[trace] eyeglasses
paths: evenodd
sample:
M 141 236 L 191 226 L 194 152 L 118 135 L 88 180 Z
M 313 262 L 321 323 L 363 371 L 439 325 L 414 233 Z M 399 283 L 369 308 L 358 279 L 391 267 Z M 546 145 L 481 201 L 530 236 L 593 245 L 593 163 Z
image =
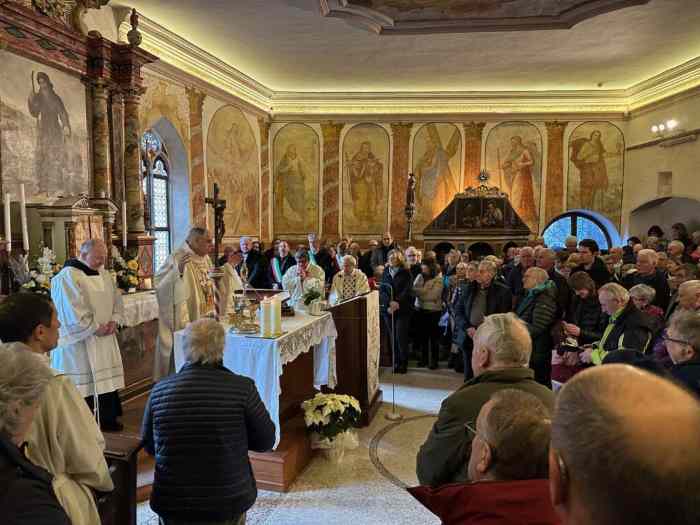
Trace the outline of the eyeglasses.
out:
M 692 345 L 687 341 L 670 337 L 667 335 L 663 335 L 661 339 L 665 342 L 671 342 L 684 345 L 691 346 L 692 348 Z
M 470 434 L 472 440 L 477 436 L 490 448 L 492 461 L 496 461 L 496 449 L 476 428 L 476 422 L 468 422 L 464 424 L 465 428 Z

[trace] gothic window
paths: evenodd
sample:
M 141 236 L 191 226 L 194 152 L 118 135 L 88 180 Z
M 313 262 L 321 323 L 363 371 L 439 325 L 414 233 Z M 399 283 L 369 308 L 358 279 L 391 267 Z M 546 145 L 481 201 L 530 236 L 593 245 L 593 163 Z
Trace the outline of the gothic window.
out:
M 152 131 L 147 131 L 142 137 L 141 143 L 142 159 L 141 167 L 144 198 L 144 206 L 146 227 L 149 234 L 155 237 L 154 245 L 153 270 L 160 268 L 167 258 L 171 250 L 171 229 L 169 208 L 170 196 L 169 174 L 170 172 L 167 151 L 160 138 Z
M 580 212 L 576 211 L 563 214 L 551 221 L 544 231 L 543 236 L 548 247 L 556 249 L 565 247 L 565 238 L 571 235 L 576 236 L 579 241 L 586 238 L 595 240 L 601 250 L 608 250 L 613 246 L 610 234 L 602 223 L 595 217 L 584 212 Z

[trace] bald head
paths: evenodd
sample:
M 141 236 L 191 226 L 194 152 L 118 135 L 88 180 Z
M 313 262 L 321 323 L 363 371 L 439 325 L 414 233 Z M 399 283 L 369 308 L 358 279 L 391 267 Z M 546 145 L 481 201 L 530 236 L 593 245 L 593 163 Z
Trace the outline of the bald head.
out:
M 700 507 L 696 503 L 696 494 L 687 487 L 700 487 L 700 448 L 696 437 L 700 434 L 700 404 L 691 394 L 667 380 L 626 365 L 608 365 L 586 370 L 567 382 L 558 395 L 553 422 L 550 467 L 552 498 L 563 523 L 610 525 L 649 525 L 661 523 L 688 524 L 700 523 Z

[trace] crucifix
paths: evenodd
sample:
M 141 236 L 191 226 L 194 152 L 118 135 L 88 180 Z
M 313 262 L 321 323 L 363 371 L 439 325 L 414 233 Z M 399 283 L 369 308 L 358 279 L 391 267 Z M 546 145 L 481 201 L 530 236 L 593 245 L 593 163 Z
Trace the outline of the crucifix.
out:
M 224 213 L 226 206 L 226 201 L 219 198 L 220 191 L 218 183 L 214 183 L 213 188 L 213 197 L 207 198 L 205 199 L 205 203 L 212 206 L 214 213 L 214 263 L 218 265 L 219 249 L 225 232 Z
M 407 182 L 406 203 L 404 211 L 407 221 L 407 240 L 410 241 L 412 236 L 412 226 L 416 211 L 416 195 L 415 193 L 416 181 L 414 173 L 409 173 Z

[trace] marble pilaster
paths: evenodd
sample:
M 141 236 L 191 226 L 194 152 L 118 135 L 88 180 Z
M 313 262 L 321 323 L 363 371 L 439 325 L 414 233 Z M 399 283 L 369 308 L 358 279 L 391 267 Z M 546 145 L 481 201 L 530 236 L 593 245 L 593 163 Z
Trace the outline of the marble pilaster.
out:
M 203 119 L 203 105 L 206 95 L 195 88 L 187 87 L 186 92 L 189 104 L 190 136 L 191 193 L 192 197 L 192 210 L 193 224 L 199 226 L 206 226 L 207 217 L 205 200 L 206 192 L 206 179 L 205 175 L 203 131 L 202 127 Z
M 124 111 L 124 170 L 127 211 L 127 222 L 129 234 L 145 234 L 144 213 L 144 199 L 142 188 L 140 141 L 141 134 L 139 116 L 140 97 L 143 90 L 139 88 L 133 88 L 125 92 Z
M 407 184 L 409 171 L 409 147 L 411 130 L 413 125 L 412 123 L 392 123 L 391 126 L 393 141 L 393 158 L 391 175 L 392 179 L 391 212 L 390 230 L 394 239 L 406 240 L 407 222 L 405 215 L 406 197 Z
M 103 198 L 111 198 L 112 183 L 111 179 L 109 117 L 108 107 L 109 89 L 105 82 L 100 79 L 92 83 L 92 144 L 93 166 L 93 196 Z
M 463 187 L 476 186 L 479 184 L 477 178 L 481 168 L 481 162 L 482 140 L 483 130 L 485 126 L 485 122 L 475 122 L 471 121 L 463 124 L 465 135 Z
M 270 231 L 271 213 L 269 204 L 270 178 L 269 147 L 270 121 L 266 118 L 259 117 L 258 122 L 260 133 L 260 141 L 261 146 L 260 151 L 261 183 L 261 237 L 263 241 L 267 242 L 271 241 L 272 236 Z
M 545 122 L 547 130 L 547 146 L 548 150 L 547 161 L 547 172 L 545 200 L 545 223 L 547 223 L 555 217 L 564 212 L 564 132 L 568 123 L 564 122 L 552 121 L 554 122 Z
M 323 149 L 323 200 L 322 233 L 323 237 L 337 237 L 339 233 L 340 175 L 340 165 L 339 161 L 340 155 L 340 134 L 344 126 L 343 123 L 326 122 L 321 124 L 324 142 Z

